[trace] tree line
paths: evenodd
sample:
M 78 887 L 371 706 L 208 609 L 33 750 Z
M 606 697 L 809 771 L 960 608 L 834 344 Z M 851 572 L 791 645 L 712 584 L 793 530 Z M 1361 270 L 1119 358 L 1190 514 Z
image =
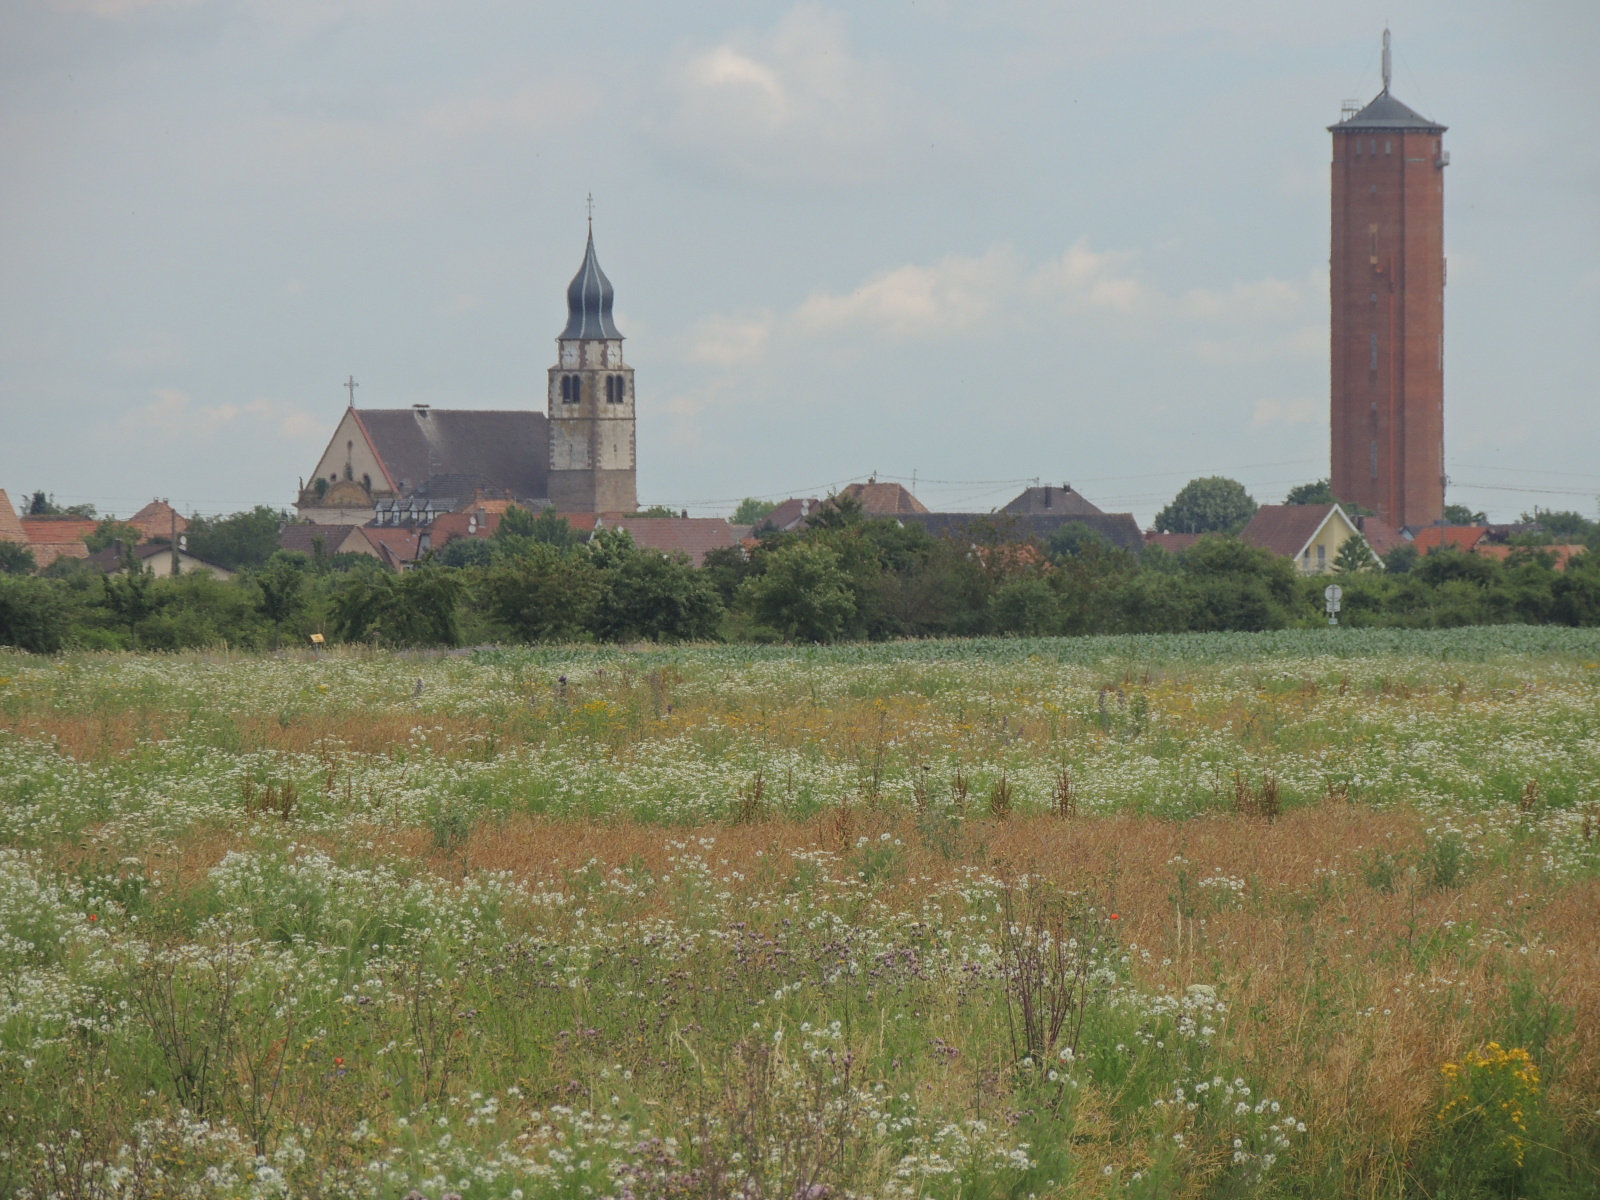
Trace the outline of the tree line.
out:
M 280 514 L 264 509 L 190 525 L 189 549 L 239 572 L 226 582 L 200 573 L 157 579 L 129 557 L 125 570 L 109 575 L 78 560 L 60 560 L 41 576 L 0 572 L 0 643 L 47 654 L 67 648 L 171 650 L 218 645 L 269 649 L 320 634 L 331 641 L 395 647 L 555 641 L 826 641 L 991 635 L 1053 635 L 1275 629 L 1322 624 L 1325 576 L 1302 577 L 1289 561 L 1244 543 L 1230 532 L 1212 532 L 1178 555 L 1151 545 L 1138 555 L 1109 544 L 1082 523 L 1063 526 L 1046 543 L 1019 541 L 1003 515 L 981 518 L 952 538 L 869 516 L 847 498 L 825 505 L 801 531 L 763 530 L 752 548 L 715 549 L 698 568 L 683 557 L 641 548 L 621 529 L 581 535 L 554 511 L 509 510 L 491 538 L 457 538 L 401 574 L 364 555 L 308 555 L 275 549 Z M 1600 624 L 1600 553 L 1580 555 L 1559 571 L 1550 553 L 1530 543 L 1501 561 L 1445 548 L 1419 557 L 1410 546 L 1389 554 L 1381 571 L 1368 556 L 1342 555 L 1335 572 L 1344 590 L 1341 625 L 1425 627 L 1497 623 Z

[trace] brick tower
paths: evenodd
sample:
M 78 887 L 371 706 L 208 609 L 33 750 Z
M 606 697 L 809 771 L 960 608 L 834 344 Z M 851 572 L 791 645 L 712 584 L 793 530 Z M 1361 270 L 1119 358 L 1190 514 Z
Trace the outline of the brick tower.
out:
M 1445 126 L 1427 120 L 1391 95 L 1389 32 L 1383 40 L 1383 92 L 1332 127 L 1331 350 L 1331 484 L 1337 497 L 1369 507 L 1392 526 L 1423 525 L 1442 520 L 1445 482 L 1443 439 L 1443 170 L 1449 159 L 1440 146 Z
M 633 369 L 623 363 L 623 338 L 613 320 L 614 289 L 597 262 L 591 227 L 583 263 L 568 288 L 569 319 L 558 339 L 559 361 L 548 373 L 548 409 L 550 429 L 548 495 L 555 508 L 564 513 L 637 511 Z

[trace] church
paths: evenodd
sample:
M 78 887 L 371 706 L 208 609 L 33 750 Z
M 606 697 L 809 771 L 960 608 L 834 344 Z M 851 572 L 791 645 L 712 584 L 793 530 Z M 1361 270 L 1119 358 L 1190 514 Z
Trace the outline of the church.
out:
M 545 411 L 442 409 L 421 403 L 402 409 L 364 409 L 349 405 L 309 480 L 302 480 L 295 508 L 301 520 L 322 525 L 410 525 L 430 523 L 437 514 L 508 502 L 537 511 L 551 505 L 562 513 L 630 514 L 637 511 L 634 375 L 623 356 L 623 338 L 613 319 L 614 290 L 597 261 L 591 225 L 582 265 L 567 289 L 568 320 L 557 340 L 557 363 L 548 370 Z

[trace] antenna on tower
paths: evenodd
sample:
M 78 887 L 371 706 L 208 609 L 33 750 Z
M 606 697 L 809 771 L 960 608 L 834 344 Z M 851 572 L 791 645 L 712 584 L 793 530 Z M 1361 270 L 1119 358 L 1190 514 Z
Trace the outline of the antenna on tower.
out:
M 1383 33 L 1382 48 L 1382 62 L 1381 66 L 1382 74 L 1383 90 L 1386 94 L 1390 90 L 1392 73 L 1391 52 L 1391 32 L 1386 28 Z

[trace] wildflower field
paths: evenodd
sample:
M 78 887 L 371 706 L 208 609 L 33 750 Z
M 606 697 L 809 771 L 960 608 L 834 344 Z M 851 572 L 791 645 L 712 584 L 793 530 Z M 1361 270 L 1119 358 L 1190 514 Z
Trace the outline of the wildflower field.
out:
M 1600 630 L 1500 627 L 911 643 L 824 647 L 543 648 L 441 653 L 0 656 L 0 1195 L 11 1197 L 615 1197 L 627 1200 L 1074 1197 L 1592 1197 L 1600 1193 Z

